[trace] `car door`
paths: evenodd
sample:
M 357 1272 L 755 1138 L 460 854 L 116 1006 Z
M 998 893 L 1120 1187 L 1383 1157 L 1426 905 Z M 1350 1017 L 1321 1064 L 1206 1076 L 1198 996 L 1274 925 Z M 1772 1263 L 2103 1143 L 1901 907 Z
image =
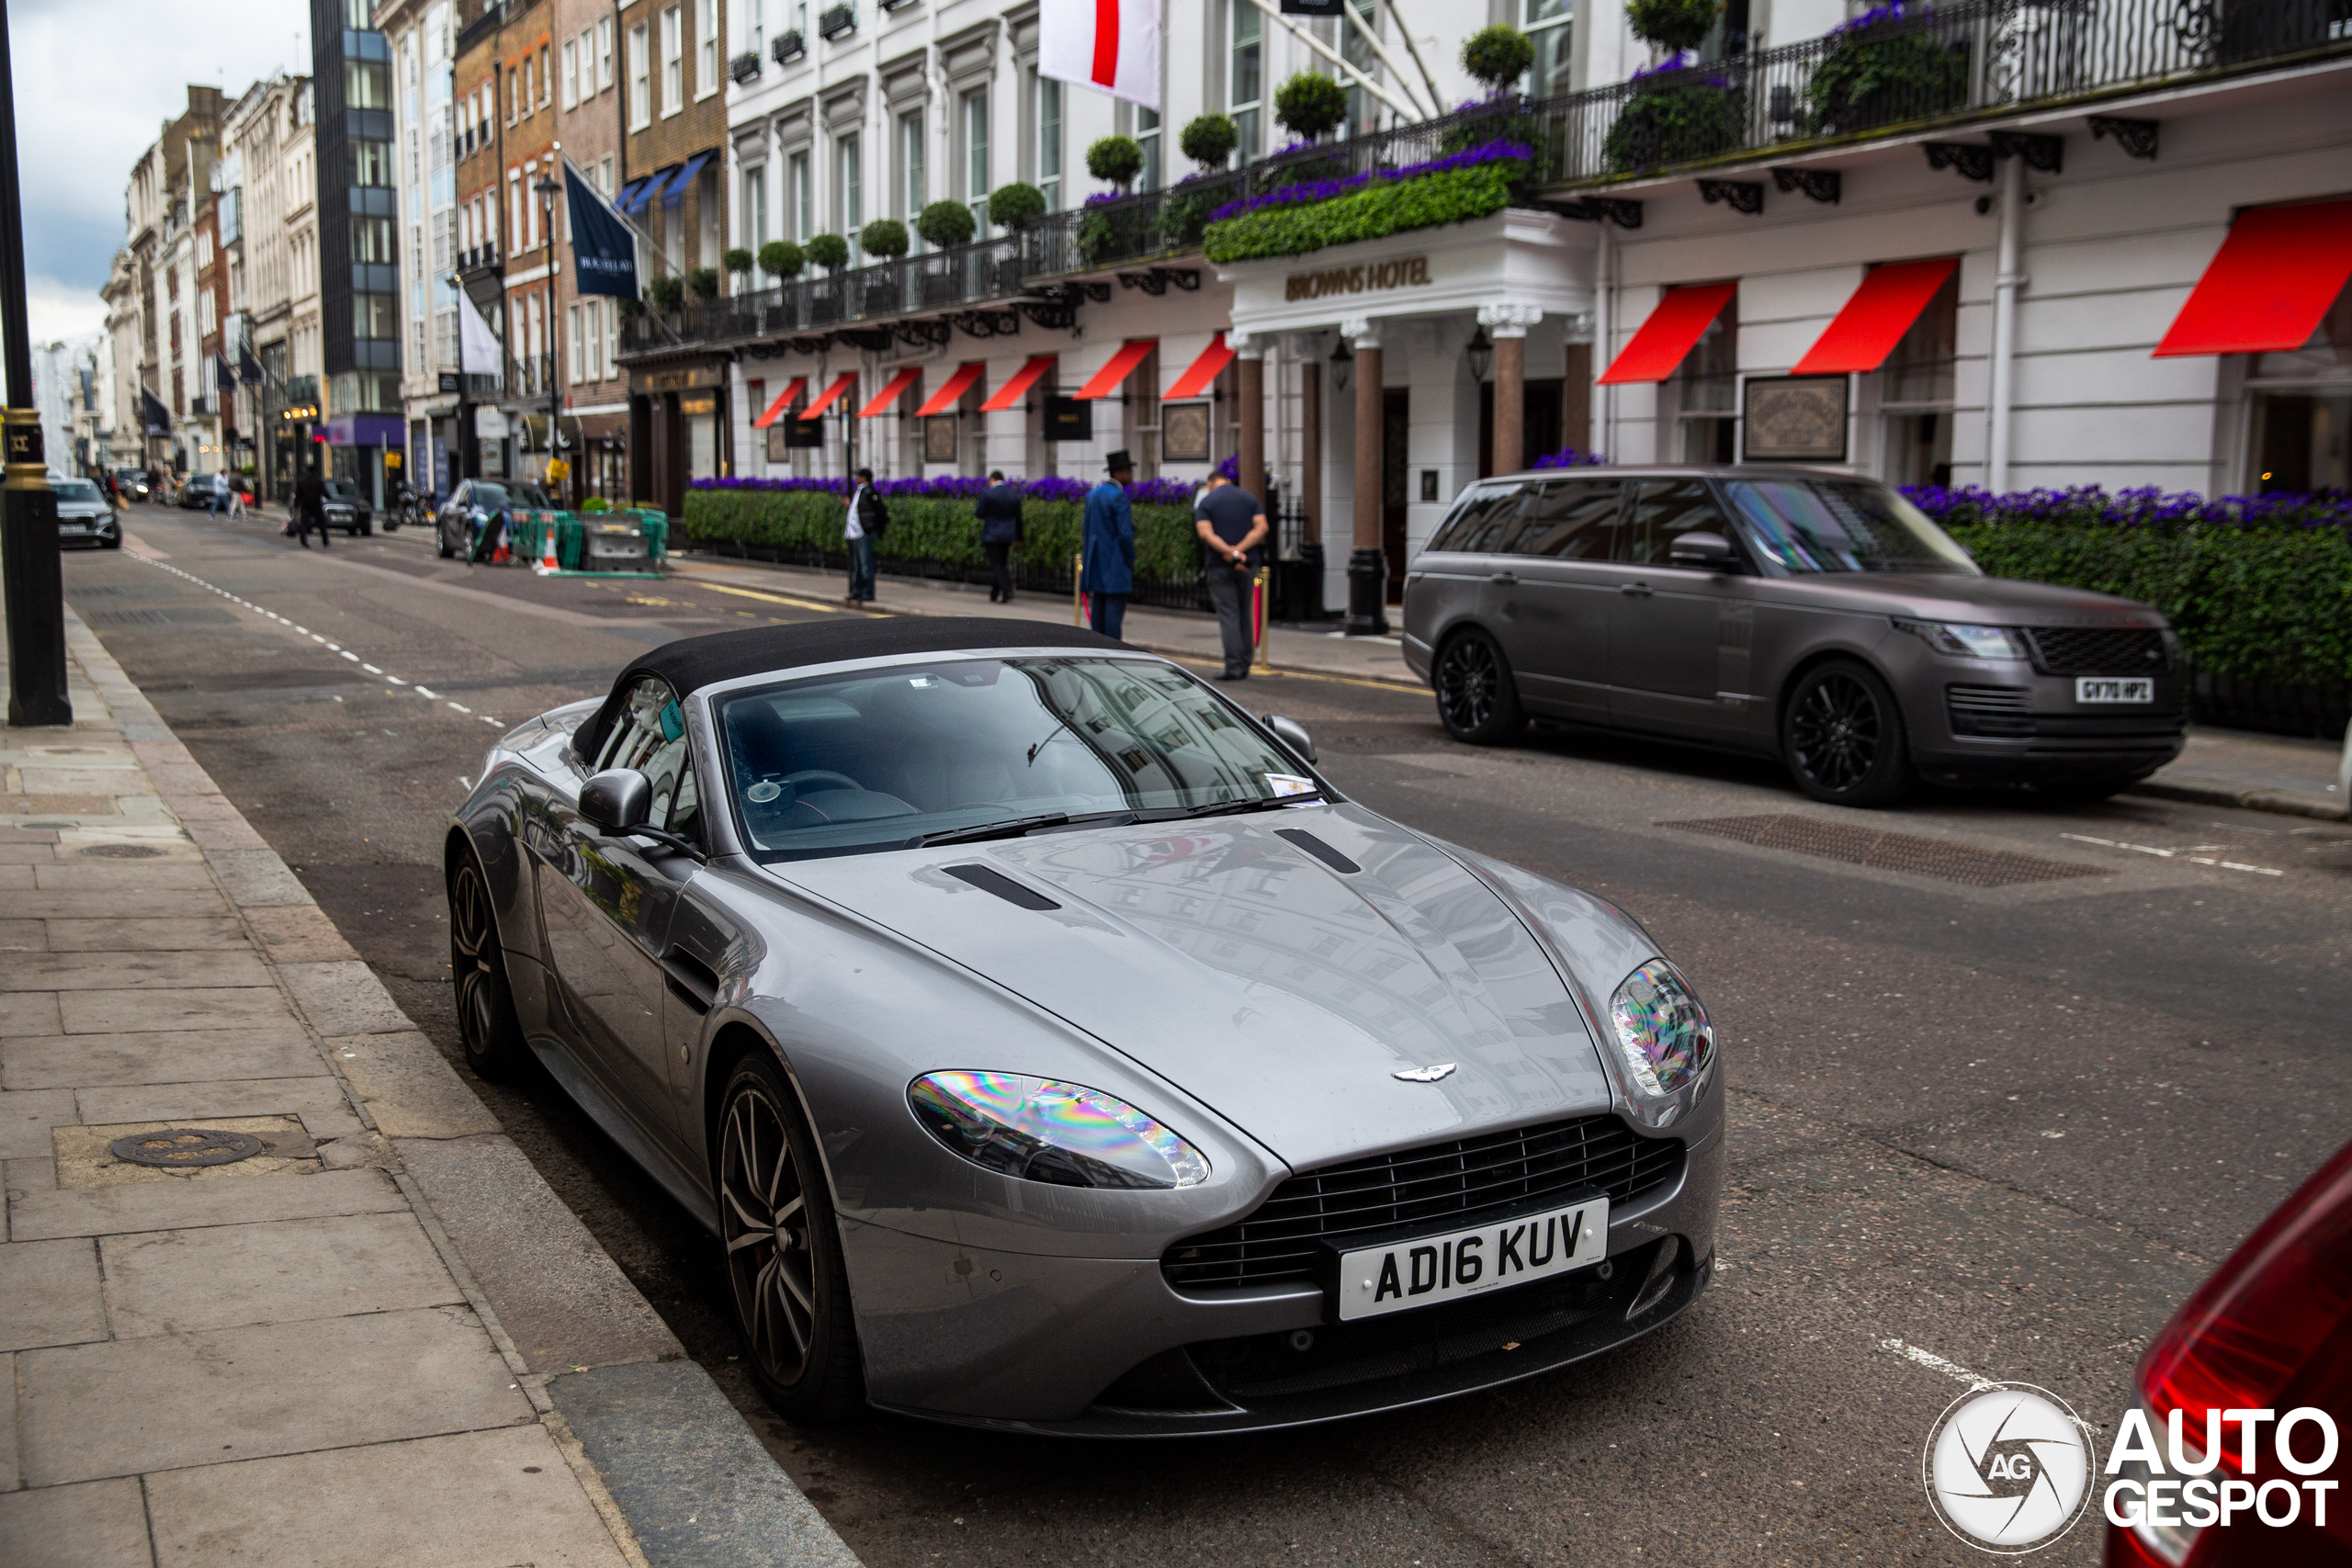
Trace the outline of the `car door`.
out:
M 664 1145 L 678 1148 L 679 1124 L 673 1100 L 666 956 L 670 926 L 684 887 L 698 867 L 690 856 L 647 840 L 605 835 L 560 798 L 554 804 L 550 852 L 534 866 L 554 987 L 589 1065 L 628 1113 Z M 648 676 L 635 683 L 592 769 L 633 768 L 646 774 L 653 788 L 649 824 L 699 840 L 698 801 L 682 711 L 665 682 Z
M 1498 546 L 1488 591 L 1496 596 L 1498 615 L 1491 623 L 1509 627 L 1508 645 L 1523 699 L 1532 710 L 1592 720 L 1606 718 L 1611 706 L 1606 653 L 1618 575 L 1614 560 L 1623 485 L 1618 480 L 1561 478 L 1533 484 Z
M 1645 479 L 1632 486 L 1617 548 L 1619 558 L 1610 625 L 1609 649 L 1613 720 L 1641 728 L 1703 737 L 1744 728 L 1746 627 L 1752 614 L 1752 574 L 1673 566 L 1668 558 L 1674 540 L 1686 532 L 1710 532 L 1740 546 L 1709 483 L 1699 478 Z M 1725 630 L 1731 631 L 1736 671 L 1725 684 Z

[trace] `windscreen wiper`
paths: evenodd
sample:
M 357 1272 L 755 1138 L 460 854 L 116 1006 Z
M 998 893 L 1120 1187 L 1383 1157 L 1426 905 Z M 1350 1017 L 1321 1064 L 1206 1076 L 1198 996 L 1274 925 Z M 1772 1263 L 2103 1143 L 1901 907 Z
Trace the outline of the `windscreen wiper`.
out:
M 1216 803 L 1196 807 L 1183 808 L 1173 813 L 1170 819 L 1191 818 L 1272 809 L 1322 798 L 1318 790 L 1286 795 Z
M 964 829 L 940 831 L 917 837 L 909 847 L 923 847 L 1020 836 L 1033 828 L 1062 825 L 1071 820 L 1067 812 L 1052 812 L 985 823 Z

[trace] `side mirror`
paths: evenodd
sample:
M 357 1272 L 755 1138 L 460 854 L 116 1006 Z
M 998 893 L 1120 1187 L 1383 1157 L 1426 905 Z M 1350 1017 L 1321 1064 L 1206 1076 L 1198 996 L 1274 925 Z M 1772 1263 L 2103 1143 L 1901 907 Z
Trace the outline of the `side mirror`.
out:
M 1669 546 L 1669 565 L 1716 570 L 1729 570 L 1736 564 L 1738 558 L 1730 543 L 1719 534 L 1704 531 L 1690 531 L 1676 536 Z
M 651 790 L 650 782 L 642 773 L 628 769 L 611 769 L 594 775 L 582 786 L 579 806 L 582 817 L 606 835 L 624 835 L 641 829 L 650 816 Z
M 1296 721 L 1282 716 L 1264 715 L 1261 720 L 1274 734 L 1310 765 L 1317 761 L 1317 750 L 1308 730 Z

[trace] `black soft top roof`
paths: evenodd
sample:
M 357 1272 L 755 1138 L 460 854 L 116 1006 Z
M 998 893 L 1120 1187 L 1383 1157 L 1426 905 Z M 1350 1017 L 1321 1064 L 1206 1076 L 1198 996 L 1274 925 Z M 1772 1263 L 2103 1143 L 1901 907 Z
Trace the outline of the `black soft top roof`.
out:
M 641 654 L 618 677 L 600 710 L 575 736 L 575 748 L 582 757 L 593 759 L 620 708 L 624 693 L 639 675 L 660 675 L 681 697 L 711 684 L 752 675 L 786 673 L 797 668 L 899 655 L 1044 648 L 1098 653 L 1136 652 L 1125 644 L 1085 628 L 1034 621 L 976 617 L 897 617 L 788 624 L 729 631 L 675 640 Z

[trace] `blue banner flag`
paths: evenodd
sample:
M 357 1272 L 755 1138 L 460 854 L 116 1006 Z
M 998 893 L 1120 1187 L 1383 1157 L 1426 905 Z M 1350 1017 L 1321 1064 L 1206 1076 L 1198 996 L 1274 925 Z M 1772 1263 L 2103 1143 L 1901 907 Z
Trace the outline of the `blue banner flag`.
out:
M 168 410 L 151 389 L 142 388 L 141 391 L 141 404 L 143 433 L 151 436 L 169 436 L 172 429 L 172 417 Z
M 574 292 L 584 295 L 604 295 L 633 299 L 639 297 L 635 233 L 612 209 L 592 181 L 566 162 L 566 180 L 575 265 Z

